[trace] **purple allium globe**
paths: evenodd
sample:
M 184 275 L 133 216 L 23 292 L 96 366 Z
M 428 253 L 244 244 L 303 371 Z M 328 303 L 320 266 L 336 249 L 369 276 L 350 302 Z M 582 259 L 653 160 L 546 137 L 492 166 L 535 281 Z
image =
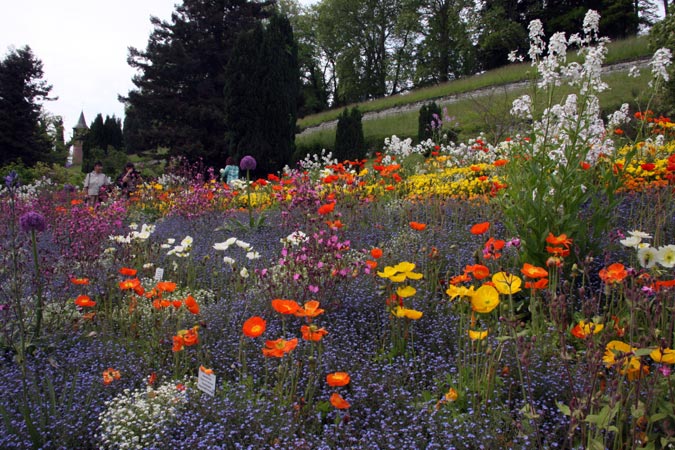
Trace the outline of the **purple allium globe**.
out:
M 21 229 L 25 232 L 28 233 L 32 231 L 40 232 L 44 231 L 46 227 L 46 223 L 45 219 L 43 215 L 34 211 L 30 211 L 25 213 L 20 217 L 19 221 Z
M 245 155 L 240 162 L 240 169 L 244 171 L 251 171 L 255 170 L 257 166 L 257 162 L 256 161 L 252 156 L 248 155 Z

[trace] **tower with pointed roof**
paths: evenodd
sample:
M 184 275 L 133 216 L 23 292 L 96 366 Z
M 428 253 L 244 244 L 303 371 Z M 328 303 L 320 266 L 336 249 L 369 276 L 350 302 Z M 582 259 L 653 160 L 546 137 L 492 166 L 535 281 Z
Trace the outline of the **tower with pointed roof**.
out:
M 72 165 L 77 165 L 81 166 L 83 161 L 83 142 L 85 135 L 89 128 L 88 127 L 82 110 L 79 118 L 77 124 L 73 128 L 73 150 Z

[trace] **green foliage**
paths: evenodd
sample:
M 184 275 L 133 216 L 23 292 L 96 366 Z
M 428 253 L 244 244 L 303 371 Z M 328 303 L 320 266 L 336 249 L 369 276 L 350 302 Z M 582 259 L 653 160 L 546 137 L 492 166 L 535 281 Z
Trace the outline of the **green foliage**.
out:
M 419 142 L 432 138 L 435 129 L 441 125 L 441 124 L 439 119 L 442 113 L 440 107 L 434 102 L 423 105 L 419 111 L 418 136 Z
M 30 47 L 26 46 L 22 48 L 10 50 L 3 60 L 0 60 L 0 164 L 21 160 L 30 167 L 39 161 L 51 161 L 63 155 L 63 148 L 56 149 L 58 130 L 53 130 L 54 134 L 50 135 L 50 127 L 57 123 L 43 115 L 41 103 L 47 100 L 52 87 L 44 79 L 43 64 L 33 53 Z M 63 135 L 61 122 L 61 145 Z M 54 153 L 60 149 L 59 155 Z
M 117 150 L 124 150 L 123 136 L 120 119 L 114 117 L 106 116 L 105 122 L 101 114 L 97 114 L 88 131 L 84 131 L 83 150 L 83 160 L 82 169 L 83 173 L 87 173 L 91 172 L 96 161 L 106 161 L 109 165 L 117 167 L 121 162 L 120 170 L 124 165 L 126 157 L 115 150 L 113 158 L 108 154 L 110 149 Z M 106 164 L 103 169 L 106 170 Z
M 335 139 L 335 145 L 333 155 L 338 161 L 362 159 L 366 153 L 362 122 L 362 116 L 358 108 L 354 108 L 350 111 L 346 108 L 338 121 Z

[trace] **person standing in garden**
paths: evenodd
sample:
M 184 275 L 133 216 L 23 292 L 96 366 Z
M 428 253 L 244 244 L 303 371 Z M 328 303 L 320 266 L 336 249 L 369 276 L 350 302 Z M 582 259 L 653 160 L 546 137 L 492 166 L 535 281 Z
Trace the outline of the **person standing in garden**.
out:
M 125 171 L 117 178 L 117 183 L 118 187 L 122 190 L 123 195 L 128 198 L 130 194 L 136 190 L 137 184 L 141 182 L 142 180 L 139 172 L 135 170 L 134 163 L 128 162 L 125 167 Z
M 86 192 L 86 199 L 89 205 L 93 206 L 99 202 L 100 198 L 99 196 L 101 188 L 111 183 L 111 181 L 107 175 L 102 172 L 102 162 L 96 161 L 92 172 L 88 173 L 85 178 L 84 184 L 84 188 Z
M 236 163 L 235 159 L 229 156 L 226 161 L 226 167 L 221 170 L 221 178 L 230 186 L 235 180 L 239 179 L 239 167 Z

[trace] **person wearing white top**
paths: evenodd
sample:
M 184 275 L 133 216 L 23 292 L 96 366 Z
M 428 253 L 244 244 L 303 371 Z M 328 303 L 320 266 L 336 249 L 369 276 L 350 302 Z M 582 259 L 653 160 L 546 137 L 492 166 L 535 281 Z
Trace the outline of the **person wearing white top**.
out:
M 99 202 L 99 195 L 101 187 L 111 183 L 110 178 L 102 172 L 102 162 L 95 162 L 93 171 L 87 174 L 84 183 L 88 203 L 92 206 Z

